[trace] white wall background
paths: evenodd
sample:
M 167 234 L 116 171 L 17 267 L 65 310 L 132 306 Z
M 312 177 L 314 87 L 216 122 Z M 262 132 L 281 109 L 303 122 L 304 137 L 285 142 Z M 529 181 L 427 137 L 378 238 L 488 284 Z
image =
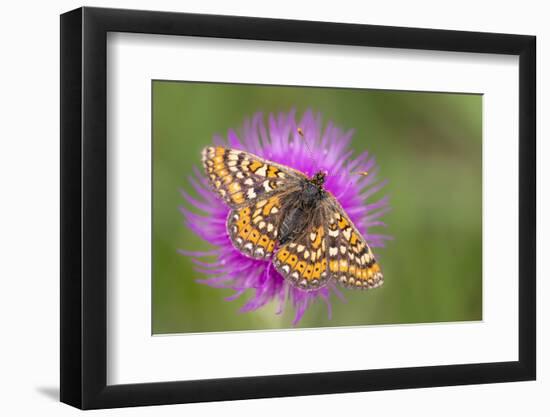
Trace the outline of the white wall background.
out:
M 58 402 L 59 272 L 59 14 L 82 5 L 78 1 L 62 0 L 54 2 L 8 2 L 2 7 L 0 83 L 0 136 L 4 147 L 0 153 L 0 186 L 2 201 L 0 208 L 0 278 L 2 282 L 0 300 L 0 322 L 2 333 L 0 348 L 0 415 L 76 415 L 78 411 Z M 550 285 L 546 278 L 550 272 L 542 257 L 549 249 L 550 223 L 539 214 L 550 208 L 550 193 L 542 187 L 549 178 L 550 168 L 540 166 L 550 155 L 548 146 L 541 141 L 549 132 L 548 122 L 543 119 L 550 90 L 543 73 L 549 74 L 550 34 L 544 2 L 527 0 L 510 2 L 465 0 L 449 3 L 433 0 L 360 2 L 351 0 L 302 2 L 282 0 L 261 2 L 251 0 L 151 1 L 143 0 L 101 1 L 88 0 L 85 5 L 190 12 L 243 15 L 434 28 L 536 34 L 538 41 L 539 236 L 538 301 L 538 381 L 534 382 L 366 393 L 125 409 L 94 412 L 94 415 L 173 415 L 276 416 L 308 412 L 315 415 L 393 415 L 452 416 L 475 415 L 548 415 L 550 406 L 546 400 L 550 387 L 550 363 L 547 357 L 550 341 L 550 303 L 542 302 L 550 296 Z

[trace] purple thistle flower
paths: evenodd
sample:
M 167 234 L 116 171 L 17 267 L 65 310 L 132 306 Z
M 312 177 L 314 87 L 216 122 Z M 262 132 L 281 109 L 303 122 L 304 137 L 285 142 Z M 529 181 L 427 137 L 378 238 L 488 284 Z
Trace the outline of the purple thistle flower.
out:
M 266 127 L 262 113 L 256 113 L 252 118 L 245 120 L 240 136 L 233 130 L 229 130 L 225 139 L 220 136 L 214 136 L 214 144 L 250 152 L 265 159 L 291 167 L 311 176 L 317 171 L 324 170 L 328 173 L 324 187 L 335 196 L 371 247 L 383 247 L 388 235 L 370 233 L 369 227 L 386 225 L 379 219 L 390 209 L 387 196 L 370 203 L 366 201 L 384 186 L 386 181 L 377 182 L 378 169 L 374 159 L 366 151 L 354 158 L 349 146 L 353 133 L 352 129 L 346 132 L 328 122 L 324 129 L 320 115 L 308 110 L 297 124 L 295 111 L 269 115 Z M 255 293 L 241 309 L 242 313 L 253 311 L 276 299 L 279 304 L 277 314 L 282 313 L 286 300 L 291 302 L 295 310 L 294 326 L 298 323 L 309 306 L 319 298 L 327 304 L 329 320 L 331 316 L 331 291 L 344 301 L 343 296 L 334 282 L 318 290 L 304 291 L 289 285 L 272 265 L 271 261 L 255 260 L 247 257 L 234 248 L 226 230 L 226 220 L 230 209 L 211 189 L 207 179 L 201 171 L 195 167 L 194 174 L 189 180 L 198 197 L 194 198 L 185 191 L 181 191 L 187 203 L 199 212 L 194 212 L 185 207 L 181 207 L 186 226 L 202 239 L 214 246 L 211 251 L 199 252 L 180 250 L 181 254 L 191 256 L 196 271 L 208 277 L 197 281 L 215 288 L 231 288 L 236 292 L 225 300 L 234 300 L 250 289 Z M 364 171 L 369 173 L 365 176 L 356 174 Z M 298 128 L 302 130 L 305 139 L 301 137 Z

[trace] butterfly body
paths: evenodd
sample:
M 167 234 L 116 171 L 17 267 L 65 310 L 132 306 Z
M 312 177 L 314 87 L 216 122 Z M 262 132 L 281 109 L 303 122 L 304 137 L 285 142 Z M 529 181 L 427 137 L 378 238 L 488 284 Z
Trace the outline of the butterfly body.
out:
M 307 227 L 310 221 L 309 216 L 327 195 L 323 188 L 325 174 L 321 172 L 315 175 L 313 179 L 302 179 L 300 189 L 290 194 L 286 199 L 287 203 L 280 223 L 278 237 L 279 245 L 283 245 L 300 235 Z
M 248 152 L 220 147 L 208 147 L 203 150 L 203 163 L 210 182 L 216 192 L 224 199 L 231 209 L 227 219 L 227 230 L 234 247 L 246 256 L 256 259 L 270 260 L 281 275 L 294 286 L 306 291 L 321 288 L 333 280 L 346 287 L 365 289 L 379 287 L 383 282 L 382 273 L 368 245 L 336 199 L 324 186 L 326 173 L 320 171 L 310 178 L 300 171 L 261 158 Z

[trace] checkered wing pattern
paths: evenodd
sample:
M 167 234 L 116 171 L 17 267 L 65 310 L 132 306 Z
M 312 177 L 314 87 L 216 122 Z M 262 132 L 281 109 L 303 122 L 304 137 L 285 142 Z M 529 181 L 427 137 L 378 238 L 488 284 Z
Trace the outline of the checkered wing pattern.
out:
M 284 192 L 296 186 L 306 176 L 298 171 L 260 158 L 248 152 L 220 147 L 208 147 L 203 150 L 202 157 L 203 164 L 209 179 L 216 192 L 220 195 L 231 208 L 239 208 L 250 205 L 254 202 L 267 198 L 272 195 Z
M 280 247 L 275 256 L 273 262 L 275 267 L 279 273 L 293 285 L 304 290 L 314 290 L 325 286 L 330 278 L 327 268 L 328 262 L 326 248 L 326 229 L 324 224 L 326 217 L 325 213 L 326 209 L 323 205 L 319 205 L 314 211 L 309 219 L 307 229 L 294 239 L 286 244 Z
M 250 204 L 232 210 L 229 214 L 227 221 L 227 229 L 231 240 L 234 246 L 246 256 L 256 259 L 269 259 L 272 255 L 276 245 L 279 225 L 282 213 L 281 206 L 281 200 L 279 195 L 275 195 L 268 198 L 257 200 Z
M 383 283 L 383 275 L 371 249 L 335 198 L 331 194 L 326 201 L 326 218 L 325 225 L 327 253 L 327 272 L 333 280 L 348 288 L 365 289 L 380 287 Z

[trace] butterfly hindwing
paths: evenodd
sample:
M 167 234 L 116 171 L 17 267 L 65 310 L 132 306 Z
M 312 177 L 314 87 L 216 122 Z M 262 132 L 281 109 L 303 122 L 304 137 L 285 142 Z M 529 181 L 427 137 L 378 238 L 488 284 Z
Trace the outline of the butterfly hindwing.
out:
M 323 207 L 319 207 L 312 213 L 308 224 L 303 232 L 286 244 L 279 248 L 273 260 L 274 266 L 281 275 L 294 286 L 303 290 L 314 290 L 322 287 L 326 285 L 330 277 L 327 271 L 326 238 L 324 223 Z
M 326 230 L 327 234 L 327 251 L 328 267 L 327 271 L 331 278 L 342 285 L 349 288 L 364 289 L 374 288 L 383 285 L 383 275 L 370 248 L 360 233 L 333 196 L 329 196 L 326 202 L 327 212 Z
M 230 211 L 227 221 L 227 229 L 231 240 L 235 248 L 247 256 L 257 259 L 269 259 L 273 253 L 276 244 L 278 232 L 278 227 L 281 216 L 281 199 L 277 194 L 272 196 L 257 200 L 250 204 Z
M 283 191 L 296 184 L 302 174 L 294 170 L 260 158 L 247 152 L 218 146 L 204 148 L 202 155 L 202 161 L 210 182 L 216 191 L 225 201 L 232 208 L 242 207 L 252 202 Z

